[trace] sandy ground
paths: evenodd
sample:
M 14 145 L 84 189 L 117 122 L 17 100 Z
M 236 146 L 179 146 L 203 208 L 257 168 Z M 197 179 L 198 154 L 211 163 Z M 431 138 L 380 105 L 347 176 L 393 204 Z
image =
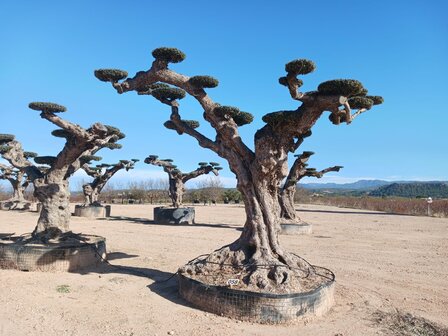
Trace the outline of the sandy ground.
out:
M 448 219 L 402 216 L 366 211 L 309 205 L 300 207 L 302 219 L 313 224 L 314 234 L 307 236 L 281 236 L 281 241 L 288 250 L 304 257 L 312 263 L 332 269 L 336 275 L 337 282 L 335 297 L 336 303 L 328 314 L 310 321 L 277 326 L 252 324 L 214 315 L 192 308 L 177 295 L 175 279 L 160 283 L 155 282 L 168 278 L 181 265 L 200 254 L 207 253 L 237 238 L 244 221 L 244 209 L 240 206 L 197 206 L 196 211 L 197 224 L 193 226 L 173 226 L 152 224 L 152 205 L 113 205 L 111 218 L 107 220 L 92 220 L 72 217 L 72 231 L 106 236 L 110 263 L 127 267 L 128 271 L 106 265 L 83 273 L 47 273 L 0 270 L 0 335 L 217 335 L 339 335 L 390 335 L 385 326 L 375 323 L 374 315 L 378 310 L 391 312 L 397 309 L 417 315 L 448 327 Z M 37 218 L 37 213 L 0 211 L 0 233 L 23 233 L 32 231 Z

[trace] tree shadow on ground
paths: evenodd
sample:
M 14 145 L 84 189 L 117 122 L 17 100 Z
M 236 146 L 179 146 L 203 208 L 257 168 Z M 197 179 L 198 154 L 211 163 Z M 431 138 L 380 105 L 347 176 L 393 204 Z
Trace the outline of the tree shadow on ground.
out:
M 178 294 L 177 273 L 172 273 L 150 268 L 112 264 L 107 261 L 99 265 L 86 268 L 74 272 L 82 275 L 94 273 L 99 274 L 115 274 L 130 275 L 148 279 L 153 281 L 152 283 L 146 286 L 150 291 L 174 303 L 186 306 L 191 308 L 187 301 L 183 300 Z M 135 257 L 135 255 L 130 255 L 126 253 L 118 252 L 108 254 L 108 260 L 113 260 L 131 258 Z M 113 259 L 109 257 L 112 255 Z
M 16 234 L 14 233 L 0 233 L 0 240 L 5 239 L 5 238 L 8 239 Z
M 128 221 L 134 223 L 148 225 L 160 226 L 183 227 L 200 227 L 219 228 L 234 229 L 238 231 L 243 231 L 242 227 L 237 226 L 233 225 L 223 224 L 209 224 L 205 223 L 185 224 L 167 224 L 157 223 L 153 220 L 149 220 L 146 218 L 141 218 L 122 216 L 112 216 L 105 218 L 98 218 L 98 220 L 124 221 Z
M 330 210 L 324 210 L 304 209 L 296 209 L 297 212 L 301 213 L 305 212 L 314 213 L 321 213 L 342 214 L 347 214 L 368 215 L 380 215 L 401 216 L 411 216 L 413 215 L 405 214 L 401 214 L 393 213 L 369 211 L 354 211 L 351 209 Z

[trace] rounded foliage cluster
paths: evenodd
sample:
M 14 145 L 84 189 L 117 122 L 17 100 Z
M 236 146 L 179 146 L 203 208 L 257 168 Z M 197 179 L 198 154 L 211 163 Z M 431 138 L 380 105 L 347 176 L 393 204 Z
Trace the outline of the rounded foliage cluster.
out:
M 214 162 L 209 162 L 210 165 L 215 166 L 220 166 L 220 163 Z
M 159 100 L 167 100 L 171 101 L 184 98 L 186 94 L 184 90 L 178 88 L 168 87 L 166 88 L 161 88 L 155 89 L 151 91 L 152 96 Z
M 240 113 L 240 111 L 237 107 L 227 106 L 218 106 L 213 109 L 214 113 L 219 116 L 224 117 L 227 115 L 231 117 L 232 117 Z
M 217 171 L 224 169 L 222 167 L 218 166 L 216 167 L 212 167 L 216 170 L 219 170 Z
M 183 61 L 186 57 L 186 55 L 181 51 L 179 49 L 166 47 L 162 47 L 155 49 L 152 51 L 152 55 L 155 59 L 169 63 L 178 63 Z
M 112 166 L 111 164 L 103 163 L 102 164 L 96 165 L 96 167 L 101 168 L 108 168 Z
M 0 154 L 3 154 L 7 152 L 11 149 L 13 148 L 10 146 L 4 145 L 0 145 Z
M 52 156 L 38 156 L 34 158 L 34 161 L 38 164 L 42 164 L 51 166 L 55 163 L 56 159 L 56 157 Z
M 14 140 L 15 138 L 15 136 L 11 134 L 0 134 L 0 144 L 5 144 L 9 142 Z
M 312 134 L 312 132 L 313 131 L 309 130 L 300 136 L 303 138 L 306 138 L 311 136 Z
M 25 151 L 24 153 L 23 151 L 23 154 L 26 159 L 33 158 L 37 157 L 38 155 L 37 153 L 29 151 Z
M 151 94 L 152 90 L 160 89 L 165 88 L 169 88 L 171 87 L 167 84 L 163 83 L 153 83 L 151 84 L 144 84 L 140 85 L 137 89 L 137 92 Z
M 294 111 L 277 111 L 279 112 L 275 112 L 269 113 L 263 116 L 262 119 L 264 122 L 272 126 L 276 125 L 281 122 L 288 121 L 292 121 L 296 118 L 300 116 L 300 114 Z
M 91 161 L 101 161 L 102 159 L 103 158 L 98 156 L 92 155 L 83 155 L 85 156 L 81 156 L 80 159 L 82 162 L 87 163 Z
M 125 138 L 126 135 L 123 133 L 117 128 L 113 126 L 109 125 L 104 125 L 106 128 L 109 135 L 113 134 L 118 136 L 118 139 L 122 139 Z
M 219 82 L 216 78 L 209 76 L 194 76 L 189 79 L 190 84 L 191 84 L 196 87 L 201 88 L 213 88 L 218 86 Z
M 318 92 L 322 94 L 335 95 L 341 95 L 347 97 L 358 95 L 362 93 L 364 89 L 362 83 L 356 80 L 348 79 L 338 79 L 336 80 L 331 80 L 321 83 L 318 87 Z
M 280 84 L 284 86 L 288 86 L 288 81 L 287 77 L 280 77 L 278 81 L 279 81 Z M 302 80 L 298 78 L 294 78 L 294 81 L 297 86 L 300 87 L 303 85 L 303 81 Z
M 113 150 L 114 149 L 121 149 L 122 147 L 122 145 L 117 143 L 111 142 L 109 142 L 105 144 L 104 143 L 103 147 L 106 148 Z
M 285 67 L 286 72 L 291 73 L 297 75 L 304 75 L 310 73 L 314 71 L 316 67 L 314 63 L 312 61 L 304 59 L 296 59 L 286 64 Z
M 53 130 L 51 133 L 53 136 L 63 138 L 67 138 L 71 136 L 71 133 L 64 129 L 55 129 L 57 130 Z
M 167 121 L 163 124 L 166 128 L 174 130 L 176 129 L 175 124 L 170 120 Z
M 254 116 L 250 113 L 241 111 L 232 117 L 235 123 L 239 126 L 243 126 L 244 125 L 249 124 L 254 120 Z
M 99 69 L 94 71 L 94 75 L 100 80 L 106 82 L 117 82 L 120 80 L 127 78 L 128 74 L 127 72 L 119 69 Z
M 361 96 L 357 96 L 355 97 L 349 98 L 348 101 L 349 104 L 352 109 L 370 109 L 373 105 L 373 100 L 370 99 L 366 97 Z
M 299 156 L 304 157 L 309 157 L 315 154 L 315 152 L 311 151 L 305 151 Z
M 36 110 L 39 111 L 46 113 L 56 113 L 65 112 L 67 109 L 63 106 L 55 103 L 47 102 L 33 102 L 28 105 L 30 109 Z
M 379 96 L 367 96 L 365 97 L 373 101 L 373 105 L 378 105 L 383 103 L 384 101 L 383 97 Z
M 182 120 L 183 123 L 190 127 L 194 129 L 198 128 L 200 125 L 199 121 L 193 120 Z
M 338 125 L 342 122 L 346 122 L 346 118 L 345 113 L 332 113 L 329 115 L 329 119 L 334 125 Z
M 198 165 L 201 166 L 208 166 L 208 163 L 206 162 L 199 162 Z

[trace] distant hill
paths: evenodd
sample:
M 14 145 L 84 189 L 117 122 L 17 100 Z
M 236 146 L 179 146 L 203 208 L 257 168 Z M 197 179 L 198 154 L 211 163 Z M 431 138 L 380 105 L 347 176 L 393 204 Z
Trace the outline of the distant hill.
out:
M 372 190 L 382 186 L 388 185 L 394 182 L 380 180 L 359 180 L 359 181 L 352 183 L 339 184 L 335 183 L 304 183 L 300 184 L 301 187 L 307 189 L 319 190 L 323 189 L 328 190 L 334 189 L 339 190 Z
M 374 190 L 369 193 L 370 196 L 375 196 L 379 197 L 388 196 L 409 197 L 410 198 L 421 197 L 444 198 L 448 198 L 448 183 L 444 182 L 413 182 L 411 183 L 394 183 L 377 188 L 379 189 Z

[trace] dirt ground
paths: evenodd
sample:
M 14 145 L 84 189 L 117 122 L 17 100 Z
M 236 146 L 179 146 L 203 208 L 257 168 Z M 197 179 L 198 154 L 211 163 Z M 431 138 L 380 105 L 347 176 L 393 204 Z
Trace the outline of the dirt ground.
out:
M 313 234 L 306 236 L 280 236 L 285 248 L 302 256 L 314 264 L 330 268 L 336 275 L 335 305 L 325 316 L 308 321 L 284 325 L 261 325 L 237 321 L 197 310 L 178 297 L 175 277 L 167 282 L 155 283 L 169 278 L 180 265 L 197 256 L 211 251 L 236 239 L 244 222 L 244 208 L 234 205 L 196 206 L 196 226 L 159 225 L 152 222 L 152 205 L 112 205 L 112 218 L 105 220 L 94 220 L 72 217 L 72 231 L 106 236 L 110 264 L 127 266 L 126 269 L 104 265 L 99 268 L 81 273 L 47 273 L 0 270 L 0 335 L 159 335 L 278 335 L 326 335 L 335 336 L 364 335 L 391 335 L 386 326 L 376 322 L 374 316 L 378 311 L 411 313 L 448 327 L 448 219 L 394 215 L 368 211 L 309 205 L 299 207 L 301 219 L 313 224 Z M 0 233 L 23 233 L 32 231 L 37 219 L 37 213 L 0 211 Z

